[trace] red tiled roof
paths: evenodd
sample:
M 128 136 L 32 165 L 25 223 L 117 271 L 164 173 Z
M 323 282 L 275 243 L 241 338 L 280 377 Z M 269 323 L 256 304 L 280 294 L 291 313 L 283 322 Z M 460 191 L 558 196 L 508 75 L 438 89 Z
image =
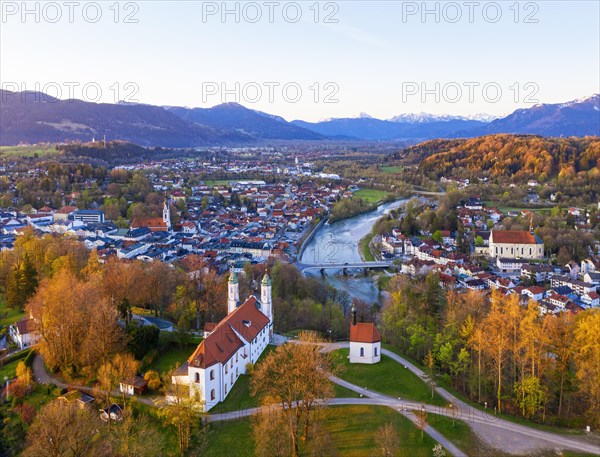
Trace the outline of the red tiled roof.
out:
M 34 319 L 31 319 L 26 317 L 15 323 L 19 333 L 20 334 L 22 335 L 32 333 L 38 330 L 35 322 Z
M 57 211 L 57 213 L 62 214 L 69 214 L 77 210 L 78 208 L 75 206 L 64 206 Z
M 167 226 L 163 219 L 159 217 L 137 217 L 133 219 L 131 224 L 131 228 L 135 229 L 137 228 L 146 227 L 153 231 L 167 231 Z
M 527 231 L 498 230 L 492 230 L 491 234 L 491 238 L 494 243 L 521 244 L 536 244 L 536 239 L 534 235 Z
M 248 342 L 252 341 L 259 333 L 264 328 L 269 324 L 269 320 L 257 307 L 257 301 L 255 297 L 249 297 L 246 301 L 227 316 L 217 325 L 209 336 L 204 340 L 200 344 L 188 360 L 189 366 L 203 368 L 208 367 L 218 362 L 223 363 L 227 362 L 244 343 L 238 336 L 238 334 L 242 336 Z
M 355 325 L 351 325 L 350 332 L 350 342 L 372 343 L 381 341 L 381 336 L 379 332 L 373 323 L 356 323 Z

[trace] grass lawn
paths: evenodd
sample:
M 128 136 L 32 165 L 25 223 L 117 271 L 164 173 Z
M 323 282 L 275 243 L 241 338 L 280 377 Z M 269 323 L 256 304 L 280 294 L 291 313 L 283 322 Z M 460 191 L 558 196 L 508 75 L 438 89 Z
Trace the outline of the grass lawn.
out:
M 392 174 L 401 173 L 404 169 L 404 167 L 402 166 L 382 166 L 381 169 L 381 171 L 385 173 Z
M 360 394 L 337 384 L 334 384 L 334 396 L 337 398 L 360 398 Z
M 254 441 L 251 426 L 250 418 L 245 418 L 235 421 L 217 422 L 210 424 L 210 430 L 208 434 L 208 444 L 203 454 L 204 457 L 221 457 L 225 455 L 239 457 L 254 457 Z
M 7 364 L 3 365 L 0 366 L 0 385 L 3 385 L 4 381 L 4 377 L 8 377 L 6 378 L 10 379 L 14 378 L 16 375 L 16 368 L 20 360 L 15 360 Z
M 377 203 L 384 200 L 388 193 L 382 190 L 372 189 L 361 189 L 352 194 L 356 197 L 360 197 L 368 203 Z
M 56 154 L 59 152 L 53 147 L 43 147 L 39 145 L 34 145 L 32 146 L 0 146 L 0 156 L 27 157 L 32 157 L 36 155 L 42 157 L 47 155 Z
M 5 326 L 12 325 L 26 315 L 26 313 L 17 309 L 13 309 L 9 308 L 4 301 L 0 301 L 0 327 Z
M 399 455 L 415 457 L 431 457 L 431 451 L 436 443 L 426 435 L 421 439 L 421 432 L 408 420 L 396 412 L 386 407 L 362 406 L 338 406 L 326 408 L 324 412 L 322 426 L 329 435 L 331 446 L 336 449 L 340 457 L 371 457 L 377 454 L 377 447 L 375 441 L 375 434 L 378 428 L 389 423 L 393 424 L 398 434 L 401 445 Z M 254 457 L 254 444 L 250 419 L 246 418 L 236 421 L 211 424 L 207 447 L 204 457 L 219 457 L 223 455 L 230 455 L 238 457 Z
M 383 355 L 380 362 L 372 365 L 362 364 L 350 364 L 348 357 L 349 349 L 340 349 L 334 353 L 342 368 L 339 377 L 358 386 L 392 396 L 441 406 L 447 403 L 436 393 L 432 399 L 429 387 L 418 377 L 393 360 Z
M 503 207 L 501 202 L 497 201 L 484 201 L 484 204 L 488 207 L 496 207 L 500 211 L 504 213 L 511 211 L 529 211 L 538 213 L 551 211 L 553 207 L 540 207 L 536 208 L 520 207 Z
M 241 410 L 251 408 L 258 406 L 258 400 L 250 395 L 250 376 L 241 374 L 231 389 L 224 402 L 218 404 L 210 410 L 210 413 L 220 413 Z
M 203 180 L 204 184 L 209 187 L 218 186 L 227 186 L 230 184 L 231 180 Z
M 183 347 L 179 347 L 178 345 L 174 345 L 168 350 L 163 352 L 149 365 L 145 368 L 148 370 L 156 370 L 160 374 L 166 373 L 177 366 L 183 364 L 191 355 L 198 345 L 191 345 Z
M 375 260 L 369 248 L 369 244 L 372 239 L 375 235 L 372 233 L 370 233 L 367 235 L 359 241 L 359 249 L 362 254 L 363 259 L 366 261 L 373 261 Z

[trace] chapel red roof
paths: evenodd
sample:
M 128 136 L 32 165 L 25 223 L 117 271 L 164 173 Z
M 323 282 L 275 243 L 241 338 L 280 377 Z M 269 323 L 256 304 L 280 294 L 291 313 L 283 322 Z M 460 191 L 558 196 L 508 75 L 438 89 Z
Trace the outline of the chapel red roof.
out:
M 381 341 L 381 336 L 379 332 L 373 323 L 357 323 L 350 326 L 350 342 L 373 343 Z

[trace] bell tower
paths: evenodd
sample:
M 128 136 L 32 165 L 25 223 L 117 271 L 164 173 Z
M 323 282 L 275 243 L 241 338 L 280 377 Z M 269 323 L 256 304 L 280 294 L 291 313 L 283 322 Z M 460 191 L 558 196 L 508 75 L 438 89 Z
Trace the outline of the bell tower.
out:
M 170 211 L 169 199 L 168 199 L 165 194 L 165 199 L 163 209 L 163 221 L 166 225 L 169 232 L 172 228 L 171 224 Z
M 237 274 L 232 267 L 229 278 L 228 285 L 228 315 L 235 310 L 239 301 L 239 285 L 238 281 Z
M 267 272 L 263 278 L 261 284 L 261 306 L 264 313 L 271 321 L 273 320 L 272 307 L 272 287 L 270 278 Z

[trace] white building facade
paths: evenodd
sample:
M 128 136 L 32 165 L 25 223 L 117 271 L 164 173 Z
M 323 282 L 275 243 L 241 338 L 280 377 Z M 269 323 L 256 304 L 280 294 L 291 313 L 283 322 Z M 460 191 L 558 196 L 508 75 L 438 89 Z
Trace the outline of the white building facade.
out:
M 356 323 L 356 310 L 354 307 L 352 311 L 353 316 L 350 331 L 350 344 L 349 359 L 351 363 L 374 364 L 380 362 L 381 358 L 381 335 L 373 323 Z
M 271 282 L 269 276 L 265 275 L 261 284 L 261 297 L 250 296 L 240 305 L 239 296 L 239 286 L 236 273 L 232 271 L 228 285 L 228 314 L 200 344 L 184 365 L 173 374 L 173 383 L 190 385 L 190 395 L 197 398 L 202 402 L 204 411 L 208 411 L 220 402 L 224 401 L 240 375 L 246 374 L 248 365 L 255 364 L 271 340 L 273 333 L 273 324 Z

